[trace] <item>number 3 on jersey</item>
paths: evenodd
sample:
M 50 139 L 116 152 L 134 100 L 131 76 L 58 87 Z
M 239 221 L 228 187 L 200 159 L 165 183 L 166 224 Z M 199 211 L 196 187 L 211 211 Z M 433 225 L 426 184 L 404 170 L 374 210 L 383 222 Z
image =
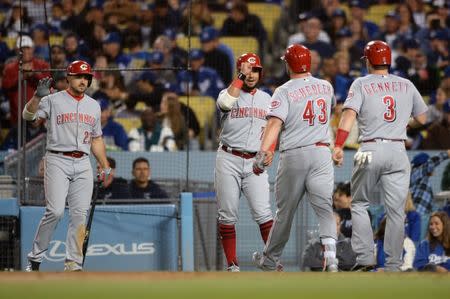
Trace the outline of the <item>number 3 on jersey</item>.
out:
M 328 120 L 326 102 L 324 99 L 317 99 L 316 101 L 312 100 L 308 100 L 308 102 L 307 102 L 304 110 L 302 116 L 303 121 L 307 121 L 309 126 L 313 126 L 317 113 L 318 115 L 318 122 L 321 124 L 326 124 Z M 315 103 L 316 105 L 313 104 Z
M 391 122 L 395 121 L 396 117 L 396 103 L 393 97 L 388 95 L 384 97 L 383 98 L 383 102 L 386 107 L 386 109 L 383 115 L 384 120 L 387 122 Z

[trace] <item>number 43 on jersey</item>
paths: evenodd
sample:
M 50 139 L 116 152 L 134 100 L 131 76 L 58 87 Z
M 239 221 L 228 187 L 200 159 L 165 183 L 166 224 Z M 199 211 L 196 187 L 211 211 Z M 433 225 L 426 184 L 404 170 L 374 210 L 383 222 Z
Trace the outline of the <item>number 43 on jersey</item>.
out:
M 310 126 L 314 126 L 316 117 L 317 117 L 317 121 L 321 124 L 326 124 L 328 121 L 327 109 L 326 102 L 324 99 L 320 98 L 321 99 L 313 100 L 308 100 L 302 114 L 302 120 L 308 122 L 309 127 Z

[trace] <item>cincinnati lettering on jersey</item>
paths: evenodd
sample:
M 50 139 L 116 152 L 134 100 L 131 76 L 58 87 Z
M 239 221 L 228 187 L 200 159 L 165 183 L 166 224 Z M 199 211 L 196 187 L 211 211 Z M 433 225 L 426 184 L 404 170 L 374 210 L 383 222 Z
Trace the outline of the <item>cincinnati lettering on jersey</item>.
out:
M 88 114 L 72 112 L 70 113 L 66 113 L 58 114 L 56 118 L 57 123 L 58 125 L 66 123 L 72 123 L 77 122 L 77 118 L 78 118 L 78 122 L 84 123 L 89 125 L 94 126 L 95 122 L 95 118 L 92 116 Z
M 230 117 L 233 118 L 238 118 L 253 117 L 266 120 L 267 110 L 256 107 L 240 107 L 238 108 L 232 108 L 231 110 Z
M 324 84 L 314 84 L 312 85 L 307 85 L 293 91 L 288 92 L 288 95 L 291 101 L 296 102 L 297 102 L 308 97 L 314 96 L 331 95 L 332 95 L 332 90 L 331 86 Z
M 408 89 L 408 84 L 404 82 L 377 82 L 379 83 L 375 83 L 365 84 L 364 83 L 363 88 L 366 94 L 371 95 L 375 94 L 376 93 L 394 92 L 403 93 L 407 93 Z

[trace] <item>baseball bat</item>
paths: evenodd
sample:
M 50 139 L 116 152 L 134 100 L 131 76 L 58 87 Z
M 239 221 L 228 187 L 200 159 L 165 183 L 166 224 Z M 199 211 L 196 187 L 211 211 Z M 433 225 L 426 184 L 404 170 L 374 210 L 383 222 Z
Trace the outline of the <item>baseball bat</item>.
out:
M 82 249 L 83 258 L 82 262 L 82 266 L 84 266 L 87 251 L 90 235 L 91 228 L 97 200 L 98 193 L 98 189 L 99 189 L 101 184 L 98 180 L 94 182 L 93 195 L 92 193 L 91 205 L 89 214 L 86 226 Z

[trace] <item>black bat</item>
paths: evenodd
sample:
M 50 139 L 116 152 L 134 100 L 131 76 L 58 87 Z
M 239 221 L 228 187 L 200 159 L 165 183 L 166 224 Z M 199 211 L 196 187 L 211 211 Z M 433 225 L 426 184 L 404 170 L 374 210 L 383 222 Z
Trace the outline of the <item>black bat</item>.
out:
M 82 266 L 84 266 L 87 251 L 90 235 L 91 228 L 97 200 L 98 192 L 98 191 L 101 186 L 101 181 L 96 181 L 94 182 L 94 186 L 92 195 L 91 204 L 90 210 L 86 226 L 84 239 L 83 242 L 82 251 L 83 257 Z

